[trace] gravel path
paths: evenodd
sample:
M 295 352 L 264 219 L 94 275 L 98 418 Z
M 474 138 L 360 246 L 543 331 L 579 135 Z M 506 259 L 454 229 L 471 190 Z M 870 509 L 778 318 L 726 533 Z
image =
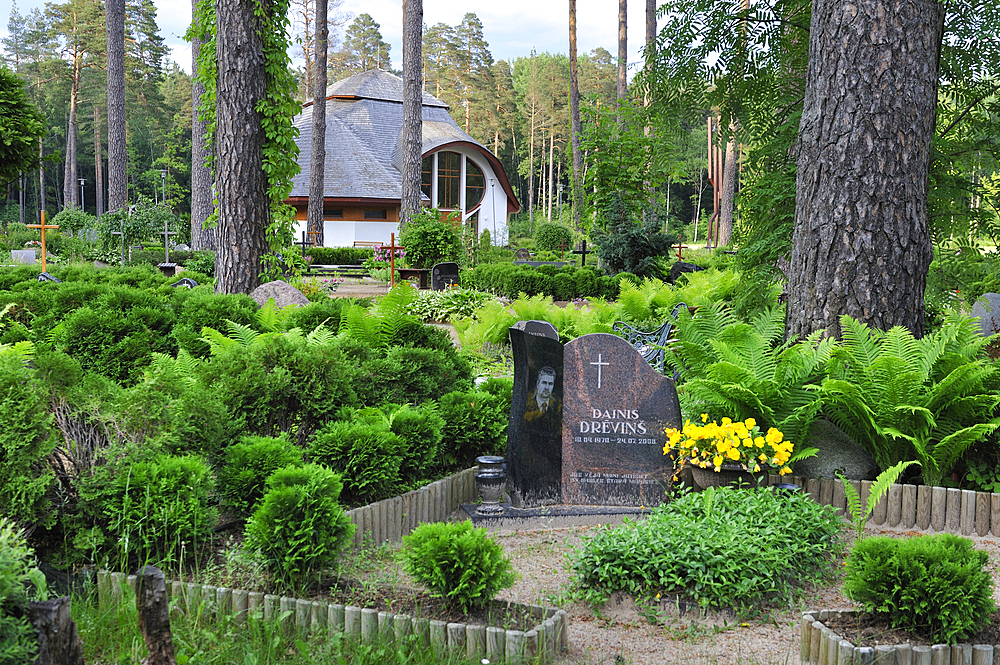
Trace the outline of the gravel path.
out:
M 597 615 L 586 604 L 568 604 L 562 600 L 570 581 L 566 555 L 597 527 L 575 527 L 563 529 L 499 533 L 495 534 L 521 576 L 514 587 L 501 593 L 500 597 L 528 603 L 561 607 L 570 613 L 569 650 L 559 660 L 560 664 L 602 665 L 675 663 L 753 665 L 797 663 L 799 658 L 799 619 L 804 609 L 850 608 L 852 604 L 842 595 L 840 582 L 808 589 L 797 607 L 772 614 L 760 620 L 743 623 L 717 614 L 700 620 L 661 616 L 660 624 L 651 624 L 638 610 L 631 598 L 614 596 Z M 974 538 L 976 546 L 992 553 L 990 565 L 995 581 L 994 599 L 1000 604 L 1000 594 L 997 590 L 1000 539 Z M 906 537 L 920 532 L 868 527 L 866 535 L 890 535 Z M 728 624 L 725 628 L 712 628 L 713 621 Z

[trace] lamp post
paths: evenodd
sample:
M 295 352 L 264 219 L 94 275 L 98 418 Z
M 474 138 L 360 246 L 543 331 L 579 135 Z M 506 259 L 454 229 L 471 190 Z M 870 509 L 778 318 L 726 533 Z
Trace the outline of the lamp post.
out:
M 85 178 L 79 178 L 80 192 L 81 211 L 85 211 L 84 187 L 85 183 Z
M 161 198 L 164 205 L 166 205 L 165 191 L 167 172 L 167 170 L 164 169 L 160 170 L 161 175 L 162 187 L 162 194 Z

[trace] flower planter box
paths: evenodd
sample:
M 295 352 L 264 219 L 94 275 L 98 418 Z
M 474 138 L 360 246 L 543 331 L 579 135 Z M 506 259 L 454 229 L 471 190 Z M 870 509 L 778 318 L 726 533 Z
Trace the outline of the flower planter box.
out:
M 492 610 L 501 611 L 517 608 L 537 618 L 538 623 L 532 630 L 522 631 L 498 627 L 442 621 L 354 606 L 273 595 L 177 581 L 168 583 L 170 602 L 189 616 L 219 617 L 230 616 L 239 624 L 252 615 L 262 616 L 266 620 L 274 620 L 287 612 L 284 628 L 289 631 L 339 634 L 364 641 L 377 639 L 402 641 L 408 635 L 420 635 L 422 645 L 448 651 L 476 660 L 487 658 L 492 662 L 522 663 L 553 662 L 568 643 L 568 616 L 565 610 L 496 600 L 492 601 Z M 99 606 L 104 609 L 126 601 L 127 594 L 134 597 L 136 577 L 100 570 L 97 575 Z
M 821 610 L 804 613 L 800 621 L 800 660 L 803 665 L 866 665 L 878 663 L 890 665 L 1000 665 L 1000 645 L 940 644 L 929 646 L 905 644 L 858 647 L 824 625 L 823 621 L 834 615 L 852 617 L 856 614 L 854 610 Z

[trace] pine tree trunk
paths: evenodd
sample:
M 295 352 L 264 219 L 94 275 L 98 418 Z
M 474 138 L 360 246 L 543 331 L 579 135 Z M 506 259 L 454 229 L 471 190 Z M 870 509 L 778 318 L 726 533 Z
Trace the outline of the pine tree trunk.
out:
M 63 198 L 66 206 L 79 207 L 79 201 L 77 167 L 77 112 L 79 92 L 79 67 L 75 64 L 73 79 L 71 86 L 69 110 L 67 123 L 66 150 L 64 165 Z
M 95 153 L 95 182 L 96 216 L 98 217 L 103 216 L 105 209 L 104 186 L 103 151 L 101 128 L 101 114 L 99 106 L 94 106 L 94 131 Z
M 126 126 L 125 103 L 124 58 L 124 36 L 125 0 L 106 0 L 107 69 L 108 135 L 108 211 L 113 212 L 125 206 L 127 201 L 126 168 Z
M 722 247 L 729 244 L 733 232 L 734 214 L 735 186 L 737 174 L 736 163 L 736 147 L 735 138 L 731 137 L 726 146 L 720 201 L 718 246 Z
M 932 254 L 926 207 L 931 144 L 937 101 L 938 62 L 943 25 L 943 5 L 935 0 L 913 0 L 904 4 L 882 0 L 862 0 L 849 4 L 831 0 L 814 0 L 811 20 L 808 75 L 798 145 L 795 225 L 789 278 L 786 335 L 794 338 L 823 328 L 830 336 L 841 336 L 839 317 L 846 314 L 882 331 L 901 324 L 918 336 L 923 334 L 925 281 Z
M 423 11 L 422 0 L 404 0 L 403 77 L 403 120 L 402 137 L 402 190 L 400 232 L 406 225 L 421 209 L 421 168 L 422 146 L 422 31 Z
M 656 0 L 646 0 L 645 15 L 646 20 L 645 27 L 645 43 L 647 47 L 646 59 L 649 60 L 651 50 L 656 37 L 657 20 L 656 16 L 657 4 Z
M 43 140 L 40 136 L 39 141 L 39 205 L 40 217 L 43 217 L 46 210 L 45 191 L 45 180 L 44 161 Z
M 569 58 L 570 80 L 570 112 L 573 178 L 572 186 L 573 194 L 573 222 L 576 230 L 582 230 L 580 219 L 580 208 L 582 204 L 583 192 L 581 184 L 583 165 L 580 143 L 581 124 L 579 102 L 579 82 L 577 62 L 577 33 L 576 0 L 569 0 L 569 9 L 570 51 Z
M 191 154 L 191 246 L 193 250 L 212 250 L 216 249 L 215 236 L 215 229 L 205 227 L 206 220 L 211 216 L 213 208 L 212 183 L 212 176 L 210 168 L 206 166 L 207 148 L 206 141 L 207 123 L 201 119 L 199 110 L 205 90 L 204 86 L 200 81 L 192 80 L 192 131 Z M 199 37 L 194 37 L 191 42 L 192 48 L 192 72 L 197 70 L 202 41 Z M 192 22 L 197 20 L 196 8 L 198 0 L 192 0 Z
M 617 92 L 616 96 L 619 101 L 625 99 L 627 91 L 627 0 L 619 0 L 618 25 L 619 29 L 618 34 L 618 61 Z
M 326 158 L 325 140 L 326 136 L 326 111 L 327 61 L 329 29 L 327 19 L 327 0 L 315 0 L 315 51 L 314 56 L 315 72 L 313 78 L 314 86 L 313 91 L 311 152 L 309 196 L 307 210 L 307 229 L 310 233 L 308 237 L 314 246 L 322 246 L 324 242 L 324 189 Z
M 552 222 L 553 201 L 554 179 L 554 132 L 550 132 L 550 145 L 548 171 L 548 186 L 547 209 L 547 217 L 548 221 Z
M 535 139 L 535 103 L 533 99 L 531 107 L 530 126 L 529 149 L 529 162 L 528 171 L 529 177 L 528 192 L 529 230 L 529 234 L 533 234 L 534 228 L 533 224 L 534 218 L 535 187 L 534 176 L 534 163 L 533 158 Z
M 260 284 L 262 257 L 267 250 L 266 231 L 269 221 L 269 207 L 266 176 L 263 169 L 263 131 L 259 114 L 253 109 L 264 98 L 266 77 L 261 30 L 262 19 L 254 14 L 255 3 L 249 0 L 233 0 L 217 4 L 217 105 L 216 118 L 217 190 L 219 205 L 219 219 L 217 228 L 216 291 L 224 294 L 249 293 Z

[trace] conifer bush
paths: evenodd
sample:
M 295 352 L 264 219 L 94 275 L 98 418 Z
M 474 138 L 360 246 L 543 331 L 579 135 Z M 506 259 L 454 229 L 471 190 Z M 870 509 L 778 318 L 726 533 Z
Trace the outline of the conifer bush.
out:
M 302 450 L 292 443 L 286 433 L 278 437 L 243 436 L 239 443 L 232 445 L 226 450 L 224 462 L 218 472 L 219 488 L 226 504 L 239 513 L 245 515 L 251 514 L 265 494 L 267 479 L 276 471 L 283 468 L 302 465 Z
M 345 502 L 351 505 L 363 505 L 392 496 L 394 488 L 399 481 L 404 446 L 403 439 L 391 431 L 386 420 L 362 417 L 349 420 L 331 421 L 317 432 L 309 452 L 310 461 L 324 465 L 343 476 Z
M 0 516 L 0 665 L 22 665 L 33 661 L 38 649 L 38 644 L 36 631 L 24 614 L 27 599 L 26 588 L 31 578 L 32 556 L 23 536 L 11 521 L 4 516 Z
M 941 534 L 902 539 L 887 537 L 865 538 L 856 543 L 847 561 L 844 590 L 848 598 L 860 603 L 866 612 L 886 619 L 894 628 L 912 631 L 933 642 L 951 644 L 969 637 L 986 624 L 994 610 L 992 576 L 984 568 L 990 558 L 986 552 L 975 550 L 970 539 L 951 534 Z
M 450 392 L 440 398 L 439 411 L 445 422 L 442 443 L 438 455 L 438 465 L 444 468 L 465 468 L 474 464 L 477 456 L 484 455 L 503 455 L 506 447 L 506 437 L 509 418 L 510 396 L 506 398 L 480 390 Z
M 248 522 L 246 529 L 248 546 L 260 552 L 276 580 L 294 591 L 302 589 L 314 574 L 325 568 L 334 567 L 338 557 L 349 542 L 355 528 L 338 503 L 342 485 L 340 475 L 314 463 L 303 466 L 291 466 L 278 470 L 267 479 L 268 490 Z
M 463 612 L 486 606 L 500 590 L 512 586 L 516 578 L 510 559 L 506 557 L 501 546 L 491 539 L 485 528 L 475 528 L 469 520 L 461 523 L 426 523 L 419 526 L 409 535 L 403 537 L 401 555 L 405 571 L 434 594 L 461 608 Z

